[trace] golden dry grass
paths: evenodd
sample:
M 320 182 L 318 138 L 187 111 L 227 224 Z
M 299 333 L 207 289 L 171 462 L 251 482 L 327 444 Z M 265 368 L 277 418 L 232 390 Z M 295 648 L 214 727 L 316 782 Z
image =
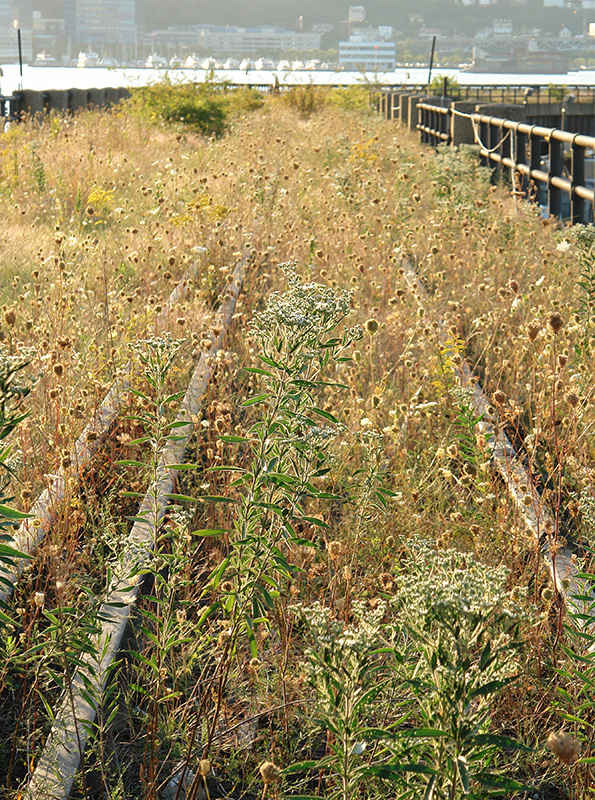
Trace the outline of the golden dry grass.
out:
M 242 433 L 247 421 L 235 406 L 257 383 L 236 373 L 237 364 L 254 364 L 254 348 L 245 335 L 249 315 L 280 282 L 276 263 L 294 260 L 316 281 L 354 290 L 354 319 L 372 322 L 343 377 L 349 391 L 325 390 L 323 408 L 342 417 L 351 433 L 373 428 L 384 433 L 389 482 L 396 495 L 388 513 L 363 540 L 352 538 L 356 509 L 329 510 L 333 541 L 342 542 L 336 553 L 301 551 L 293 556 L 303 570 L 288 589 L 288 598 L 306 603 L 318 598 L 341 614 L 355 597 L 373 604 L 390 589 L 390 575 L 407 540 L 420 533 L 441 545 L 471 549 L 485 563 L 508 565 L 513 583 L 529 586 L 527 643 L 521 679 L 494 710 L 494 724 L 538 745 L 538 751 L 524 763 L 525 774 L 551 778 L 568 787 L 581 780 L 540 749 L 556 718 L 551 708 L 561 628 L 556 598 L 541 590 L 547 585 L 536 544 L 525 531 L 500 481 L 491 470 L 485 441 L 477 435 L 474 468 L 463 458 L 451 359 L 468 356 L 517 444 L 525 450 L 531 472 L 545 485 L 544 498 L 560 518 L 560 533 L 584 540 L 590 535 L 585 506 L 593 484 L 593 311 L 582 312 L 577 249 L 560 249 L 558 225 L 541 221 L 533 205 L 512 202 L 506 187 L 491 187 L 473 163 L 421 150 L 413 136 L 378 118 L 327 107 L 309 116 L 300 115 L 279 98 L 268 98 L 262 111 L 234 119 L 230 133 L 217 141 L 143 122 L 122 111 L 86 114 L 13 128 L 0 144 L 0 210 L 6 220 L 0 269 L 1 334 L 4 341 L 35 347 L 31 370 L 40 376 L 29 404 L 31 413 L 21 432 L 25 503 L 60 462 L 113 377 L 129 360 L 128 343 L 155 330 L 155 314 L 194 257 L 193 246 L 208 246 L 192 296 L 168 322 L 173 332 L 191 340 L 172 378 L 181 387 L 227 274 L 225 270 L 249 246 L 254 256 L 234 333 L 213 385 L 193 457 L 206 468 L 225 461 L 217 433 Z M 31 575 L 18 594 L 26 645 L 34 642 L 43 625 L 32 598 L 59 581 L 95 580 L 101 545 L 94 533 L 86 544 L 77 532 L 105 524 L 97 509 L 104 488 L 75 502 L 41 552 L 42 576 Z M 237 652 L 231 671 L 236 684 L 223 703 L 225 725 L 266 708 L 304 698 L 298 649 L 280 655 L 278 639 L 264 637 L 258 670 L 249 672 L 250 653 Z M 282 734 L 281 726 L 300 722 L 292 712 L 284 712 L 254 747 L 231 757 L 223 747 L 213 755 L 251 795 L 249 776 L 259 754 L 295 755 Z M 198 550 L 184 598 L 191 605 L 208 570 L 224 555 L 218 544 Z M 431 291 L 425 314 L 420 313 L 400 267 L 409 258 Z M 354 444 L 341 453 L 327 488 L 339 494 L 347 485 L 359 452 Z M 171 675 L 191 674 L 192 645 L 185 647 Z M 227 478 L 199 474 L 214 494 L 229 491 Z M 444 350 L 436 331 L 443 321 L 452 328 L 452 347 Z M 108 484 L 113 453 L 95 474 L 101 488 Z M 223 511 L 195 522 L 199 528 L 226 524 Z M 186 721 L 186 697 L 171 704 L 171 718 Z M 12 745 L 23 747 L 28 735 L 22 726 Z M 560 313 L 564 325 L 555 333 L 551 316 Z M 137 782 L 133 758 L 126 779 Z M 29 713 L 26 699 L 19 695 L 21 713 Z M 6 790 L 17 790 L 14 775 Z

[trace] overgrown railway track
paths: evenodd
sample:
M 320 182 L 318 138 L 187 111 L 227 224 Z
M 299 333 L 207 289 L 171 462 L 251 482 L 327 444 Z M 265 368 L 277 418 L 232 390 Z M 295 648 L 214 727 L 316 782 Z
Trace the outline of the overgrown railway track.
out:
M 56 520 L 59 510 L 65 499 L 67 484 L 82 472 L 97 454 L 105 438 L 122 411 L 130 391 L 130 367 L 127 366 L 115 377 L 104 398 L 75 443 L 69 455 L 67 467 L 61 466 L 49 485 L 32 504 L 29 514 L 12 537 L 4 543 L 28 557 L 32 557 Z M 173 289 L 155 321 L 156 328 L 163 325 L 188 288 L 190 282 L 196 277 L 201 262 L 196 259 Z M 8 600 L 22 572 L 27 567 L 28 559 L 18 558 L 9 565 L 0 565 L 0 607 Z
M 210 348 L 201 354 L 179 408 L 175 425 L 176 434 L 160 454 L 159 477 L 156 485 L 149 486 L 137 512 L 136 519 L 119 560 L 119 576 L 101 607 L 98 618 L 101 622 L 100 632 L 94 637 L 90 650 L 82 659 L 81 666 L 60 702 L 53 726 L 26 790 L 26 797 L 32 800 L 58 800 L 69 796 L 110 672 L 110 667 L 117 655 L 141 587 L 143 566 L 150 560 L 153 543 L 175 488 L 175 472 L 170 466 L 179 463 L 195 427 L 194 420 L 207 390 L 214 368 L 214 356 L 221 348 L 228 331 L 243 282 L 246 265 L 245 258 L 236 267 L 229 287 L 216 315 L 217 334 L 213 334 Z M 150 511 L 156 512 L 152 523 L 147 516 Z
M 236 267 L 215 317 L 215 328 L 209 349 L 200 354 L 177 414 L 177 436 L 161 453 L 159 469 L 160 478 L 156 486 L 149 486 L 140 505 L 124 551 L 120 556 L 120 578 L 114 583 L 97 616 L 98 630 L 87 653 L 82 657 L 79 671 L 69 683 L 55 710 L 52 727 L 39 757 L 35 762 L 23 796 L 30 800 L 68 800 L 87 744 L 93 733 L 94 720 L 141 589 L 142 567 L 150 562 L 152 545 L 175 489 L 175 472 L 169 466 L 180 462 L 195 427 L 195 421 L 213 372 L 214 355 L 221 349 L 229 328 L 243 284 L 247 261 L 243 259 Z M 542 499 L 520 455 L 512 444 L 468 363 L 463 359 L 454 369 L 456 381 L 468 394 L 475 413 L 481 418 L 477 429 L 486 436 L 494 466 L 506 487 L 516 511 L 534 537 L 555 589 L 568 605 L 581 590 L 571 547 L 559 544 L 556 520 Z M 79 438 L 73 450 L 71 475 L 76 476 L 96 455 L 103 439 L 121 412 L 130 384 L 129 375 L 114 382 L 100 407 Z M 32 508 L 37 524 L 27 521 L 13 538 L 14 546 L 32 555 L 50 528 L 64 499 L 65 485 L 70 476 L 64 470 Z M 412 263 L 403 261 L 402 271 L 414 300 L 431 318 L 435 315 L 429 307 L 430 297 Z M 174 289 L 160 316 L 164 318 L 173 309 L 196 272 L 197 265 L 193 265 Z M 20 564 L 6 574 L 0 598 L 6 602 L 24 567 Z M 450 335 L 445 323 L 437 326 L 440 343 L 447 344 Z M 147 516 L 157 498 L 156 524 L 149 521 Z
M 485 436 L 494 468 L 500 476 L 519 516 L 535 541 L 554 588 L 566 605 L 576 609 L 580 602 L 577 598 L 585 592 L 579 576 L 574 548 L 562 538 L 559 528 L 559 522 L 544 501 L 527 467 L 522 453 L 517 452 L 484 391 L 478 378 L 465 358 L 461 358 L 459 363 L 452 366 L 457 385 L 467 394 L 474 412 L 478 417 L 478 431 Z M 405 259 L 402 263 L 402 269 L 405 279 L 418 306 L 432 318 L 436 316 L 429 307 L 430 296 L 411 260 Z M 452 338 L 444 321 L 440 321 L 437 325 L 439 339 L 442 346 L 448 346 Z

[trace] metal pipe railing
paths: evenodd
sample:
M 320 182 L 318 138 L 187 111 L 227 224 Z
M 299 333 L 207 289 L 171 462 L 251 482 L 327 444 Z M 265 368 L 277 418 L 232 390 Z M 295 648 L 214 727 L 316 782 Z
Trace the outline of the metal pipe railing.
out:
M 595 202 L 595 191 L 587 185 L 585 164 L 589 153 L 595 153 L 595 137 L 565 131 L 479 113 L 462 113 L 450 106 L 440 106 L 428 101 L 417 102 L 418 123 L 417 128 L 421 134 L 422 142 L 435 146 L 452 142 L 452 122 L 456 115 L 466 117 L 473 125 L 474 137 L 482 164 L 494 168 L 494 178 L 500 178 L 504 169 L 509 170 L 512 177 L 518 175 L 522 178 L 521 187 L 528 195 L 530 181 L 545 188 L 547 195 L 547 207 L 550 214 L 556 216 L 564 216 L 563 195 L 567 195 L 569 202 L 569 216 L 573 222 L 592 222 Z
M 507 86 L 485 84 L 481 85 L 466 86 L 447 84 L 449 97 L 455 100 L 474 100 L 492 103 L 505 103 L 544 104 L 561 103 L 568 95 L 573 95 L 573 102 L 581 105 L 588 104 L 595 105 L 595 86 L 576 85 L 546 86 L 527 83 Z M 382 84 L 377 87 L 382 93 L 391 94 L 400 91 L 407 91 L 413 93 L 427 91 L 427 85 L 423 84 L 394 85 Z

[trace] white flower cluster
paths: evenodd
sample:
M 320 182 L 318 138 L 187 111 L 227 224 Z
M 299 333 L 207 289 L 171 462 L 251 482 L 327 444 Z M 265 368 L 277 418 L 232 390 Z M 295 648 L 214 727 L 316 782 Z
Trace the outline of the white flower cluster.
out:
M 178 352 L 185 343 L 185 339 L 176 339 L 168 333 L 163 336 L 155 336 L 139 340 L 130 344 L 131 349 L 136 353 L 139 359 L 152 379 L 161 382 L 164 378 L 173 363 Z
M 350 311 L 352 294 L 349 290 L 338 290 L 316 283 L 303 283 L 297 274 L 294 264 L 280 265 L 286 275 L 289 287 L 286 292 L 274 292 L 269 297 L 264 310 L 255 314 L 251 324 L 251 333 L 261 340 L 272 336 L 291 341 L 304 337 L 315 337 L 337 326 Z
M 420 625 L 426 625 L 438 614 L 446 614 L 464 624 L 466 620 L 472 623 L 478 617 L 487 617 L 495 611 L 501 612 L 514 620 L 520 618 L 519 602 L 521 591 L 516 589 L 512 592 L 506 588 L 509 571 L 505 566 L 493 567 L 478 563 L 473 554 L 461 552 L 454 549 L 436 550 L 423 540 L 419 539 L 411 543 L 412 556 L 404 571 L 394 579 L 395 603 Z
M 558 244 L 557 250 L 563 252 L 569 249 L 572 244 L 579 249 L 586 252 L 590 250 L 595 243 L 595 225 L 591 224 L 585 225 L 578 224 L 569 228 L 565 228 Z
M 325 448 L 336 439 L 340 431 L 344 429 L 344 425 L 339 425 L 334 427 L 326 426 L 310 426 L 302 439 L 303 442 L 309 444 L 312 448 L 319 449 Z
M 379 646 L 386 641 L 387 626 L 382 623 L 387 609 L 386 603 L 380 601 L 373 610 L 365 602 L 354 602 L 352 609 L 353 621 L 350 625 L 336 619 L 331 609 L 317 602 L 310 606 L 295 605 L 292 609 L 295 614 L 307 624 L 315 644 L 317 653 L 322 648 L 332 649 L 345 664 L 359 661 L 361 655 Z M 306 654 L 313 653 L 310 648 Z

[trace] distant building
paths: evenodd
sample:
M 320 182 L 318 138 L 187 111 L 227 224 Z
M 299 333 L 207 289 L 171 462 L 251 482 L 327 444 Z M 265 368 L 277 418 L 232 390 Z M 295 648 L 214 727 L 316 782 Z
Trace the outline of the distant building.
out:
M 154 52 L 170 54 L 189 52 L 199 52 L 212 56 L 247 56 L 279 54 L 293 52 L 307 52 L 320 50 L 322 34 L 317 32 L 298 32 L 270 26 L 243 28 L 228 26 L 204 25 L 182 27 L 172 27 L 151 32 L 144 37 L 144 46 Z
M 348 22 L 351 24 L 359 24 L 363 23 L 366 19 L 366 10 L 364 6 L 350 6 L 348 14 Z
M 334 30 L 335 26 L 329 23 L 314 23 L 312 26 L 312 32 L 316 33 L 325 34 L 330 33 Z
M 67 0 L 70 19 L 67 19 L 67 31 L 72 37 L 72 46 L 74 50 L 78 49 L 91 50 L 103 54 L 107 52 L 121 56 L 131 55 L 135 48 L 137 39 L 136 16 L 136 0 Z
M 384 71 L 394 69 L 396 62 L 396 48 L 394 43 L 379 39 L 373 40 L 367 39 L 357 35 L 352 35 L 348 40 L 339 42 L 339 65 L 351 70 Z
M 23 58 L 24 63 L 30 63 L 33 57 L 32 48 L 32 5 L 30 0 L 15 1 L 11 0 L 0 0 L 0 63 L 16 63 L 18 59 L 17 33 L 15 27 L 16 22 L 21 30 L 21 35 Z
M 42 53 L 54 56 L 64 53 L 65 39 L 65 22 L 64 18 L 51 18 L 45 17 L 38 11 L 33 11 L 33 43 L 34 55 Z
M 508 36 L 512 35 L 513 31 L 513 27 L 512 20 L 508 19 L 495 19 L 492 24 L 492 28 L 494 35 L 503 36 Z

